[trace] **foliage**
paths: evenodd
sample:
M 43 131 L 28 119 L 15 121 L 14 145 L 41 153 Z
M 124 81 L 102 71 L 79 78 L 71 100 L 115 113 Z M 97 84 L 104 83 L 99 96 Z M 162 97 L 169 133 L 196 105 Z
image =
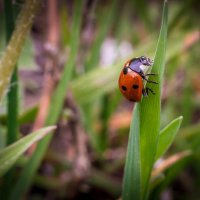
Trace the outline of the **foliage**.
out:
M 1 142 L 0 161 L 0 170 L 1 178 L 0 185 L 1 199 L 7 199 L 24 198 L 25 193 L 30 198 L 46 199 L 51 193 L 57 199 L 77 199 L 85 197 L 89 199 L 115 199 L 120 197 L 124 199 L 161 199 L 164 191 L 170 191 L 174 199 L 197 199 L 199 195 L 200 174 L 198 169 L 200 165 L 199 150 L 199 115 L 200 111 L 199 96 L 199 38 L 198 21 L 199 17 L 198 0 L 189 0 L 169 2 L 169 14 L 167 1 L 162 2 L 128 1 L 80 1 L 67 2 L 48 1 L 44 4 L 34 0 L 18 1 L 5 0 L 0 20 L 0 47 L 1 51 L 0 68 L 0 96 L 1 100 L 0 119 L 0 138 Z M 145 87 L 150 87 L 157 94 L 142 98 L 141 102 L 135 103 L 129 102 L 122 97 L 118 90 L 118 77 L 123 65 L 127 59 L 144 55 L 154 58 L 154 64 L 150 71 L 158 75 L 152 78 L 160 84 L 154 85 L 147 83 Z M 41 117 L 44 122 L 35 132 L 34 126 L 41 111 L 38 100 L 45 95 L 51 101 L 46 114 Z M 51 75 L 55 86 L 51 92 L 41 90 L 41 84 L 44 89 L 47 75 Z M 44 136 L 55 128 L 49 126 L 58 124 L 55 134 Z M 8 111 L 6 111 L 4 95 L 8 93 Z M 180 181 L 186 173 L 189 186 Z M 175 190 L 174 181 L 178 182 L 182 191 Z M 37 146 L 32 146 L 33 142 L 40 141 Z M 14 79 L 10 80 L 14 70 Z M 23 153 L 31 146 L 28 153 Z M 164 4 L 163 14 L 160 10 Z M 48 66 L 54 66 L 52 71 Z M 32 34 L 27 36 L 30 29 Z M 18 62 L 18 69 L 14 66 Z M 23 136 L 30 132 L 34 133 Z

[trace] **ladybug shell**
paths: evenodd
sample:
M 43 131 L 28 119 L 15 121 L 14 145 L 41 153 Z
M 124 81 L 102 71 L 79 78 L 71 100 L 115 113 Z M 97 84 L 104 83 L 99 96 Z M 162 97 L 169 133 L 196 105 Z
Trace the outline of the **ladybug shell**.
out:
M 143 81 L 141 76 L 137 73 L 128 68 L 128 72 L 126 73 L 125 74 L 123 69 L 121 72 L 119 78 L 118 85 L 119 83 L 119 88 L 121 92 L 128 100 L 136 102 L 140 101 L 142 96 L 143 85 Z

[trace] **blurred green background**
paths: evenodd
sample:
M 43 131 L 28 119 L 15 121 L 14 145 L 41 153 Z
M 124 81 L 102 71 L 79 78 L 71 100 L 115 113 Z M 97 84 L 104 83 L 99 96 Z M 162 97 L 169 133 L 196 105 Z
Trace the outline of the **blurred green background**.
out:
M 106 1 L 90 0 L 77 2 L 60 0 L 43 1 L 40 11 L 36 17 L 29 36 L 18 61 L 18 80 L 19 92 L 18 96 L 19 104 L 19 137 L 28 133 L 33 129 L 40 128 L 44 126 L 48 110 L 52 103 L 51 98 L 60 100 L 62 108 L 57 121 L 57 127 L 47 151 L 42 157 L 42 161 L 25 198 L 31 199 L 116 199 L 120 197 L 129 128 L 134 103 L 127 101 L 120 93 L 118 89 L 118 77 L 123 65 L 128 59 L 143 55 L 153 58 L 156 47 L 162 15 L 162 1 L 126 0 Z M 161 159 L 158 164 L 167 165 L 161 175 L 163 178 L 152 184 L 150 199 L 183 200 L 198 200 L 200 196 L 200 72 L 200 13 L 200 2 L 196 0 L 190 0 L 176 1 L 169 1 L 169 14 L 167 52 L 162 99 L 162 114 L 161 123 L 163 127 L 170 121 L 178 116 L 184 116 L 181 128 L 172 146 L 166 154 L 166 158 L 186 150 L 191 150 L 192 154 L 188 157 L 178 160 L 167 166 L 168 159 Z M 0 106 L 0 148 L 6 147 L 7 114 L 6 115 L 6 97 Z M 0 3 L 0 52 L 2 53 L 6 45 L 5 32 L 5 11 L 2 0 Z M 35 151 L 34 145 L 29 153 L 20 158 L 16 165 L 13 184 L 9 190 L 11 191 L 19 175 L 18 169 L 22 169 L 26 164 L 30 154 Z M 54 93 L 56 86 L 66 77 L 66 93 Z M 22 7 L 22 2 L 17 1 L 15 5 L 20 11 Z M 0 185 L 2 190 L 4 182 L 2 178 Z M 46 115 L 41 115 L 42 110 Z

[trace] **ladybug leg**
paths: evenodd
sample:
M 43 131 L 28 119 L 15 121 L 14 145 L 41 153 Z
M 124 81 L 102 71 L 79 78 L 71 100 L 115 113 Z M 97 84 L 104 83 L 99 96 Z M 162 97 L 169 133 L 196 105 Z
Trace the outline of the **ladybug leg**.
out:
M 147 80 L 148 83 L 151 83 L 158 84 L 158 82 Z
M 142 92 L 143 96 L 147 97 L 148 95 L 148 93 L 146 89 L 144 88 L 143 87 Z
M 144 76 L 156 75 L 158 74 L 155 73 L 149 73 Z
M 151 89 L 147 87 L 148 88 L 143 88 L 142 93 L 145 97 L 148 96 L 149 92 L 150 91 L 154 96 L 155 94 L 155 92 Z
M 154 95 L 155 95 L 155 93 L 152 89 L 147 87 L 146 89 L 148 94 L 148 90 L 149 91 Z
M 157 82 L 149 80 L 146 78 L 146 75 L 142 77 L 144 80 L 150 83 L 159 84 Z

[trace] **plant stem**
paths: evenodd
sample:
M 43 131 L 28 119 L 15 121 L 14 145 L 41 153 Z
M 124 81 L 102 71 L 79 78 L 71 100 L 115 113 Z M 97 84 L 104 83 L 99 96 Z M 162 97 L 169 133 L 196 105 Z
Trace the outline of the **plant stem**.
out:
M 12 143 L 17 139 L 17 131 L 18 123 L 17 125 L 18 106 L 18 100 L 17 95 L 18 91 L 17 80 L 17 66 L 15 66 L 15 70 L 14 71 L 11 79 L 10 86 L 8 94 L 7 110 L 8 114 L 7 133 L 8 131 L 7 138 L 7 145 L 11 144 Z M 14 30 L 14 26 L 15 26 L 14 22 L 15 22 L 14 18 L 15 12 L 15 8 L 11 0 L 4 0 L 5 16 L 5 20 L 6 36 L 6 40 L 8 44 Z
M 7 111 L 8 116 L 7 133 L 7 146 L 15 141 L 16 141 L 18 132 L 18 83 L 17 85 L 18 78 L 18 74 L 17 65 L 12 76 L 10 85 L 11 85 L 10 89 L 8 93 L 8 98 L 7 107 L 8 111 Z
M 0 101 L 6 93 L 8 86 L 10 82 L 11 74 L 12 76 L 15 67 L 15 63 L 16 63 L 20 54 L 22 48 L 24 44 L 28 31 L 29 31 L 33 21 L 35 15 L 38 9 L 41 2 L 40 1 L 32 0 L 26 0 L 26 1 L 23 6 L 16 23 L 16 27 L 8 44 L 5 50 L 1 59 L 0 60 Z
M 17 133 L 18 125 L 17 121 L 18 113 L 18 95 L 17 97 L 18 91 L 18 85 L 16 84 L 17 80 L 17 66 L 15 66 L 15 69 L 12 75 L 10 86 L 7 98 L 7 120 L 8 118 L 7 125 L 7 130 L 6 145 L 12 144 L 17 138 Z M 7 44 L 8 43 L 11 37 L 14 30 L 15 24 L 15 7 L 12 2 L 11 0 L 4 0 L 5 20 L 6 40 Z M 4 184 L 2 190 L 1 189 L 2 194 L 1 197 L 7 199 L 9 192 L 11 183 L 12 183 L 14 172 L 14 168 L 12 168 L 12 169 L 8 171 L 4 177 L 4 181 L 3 179 Z

